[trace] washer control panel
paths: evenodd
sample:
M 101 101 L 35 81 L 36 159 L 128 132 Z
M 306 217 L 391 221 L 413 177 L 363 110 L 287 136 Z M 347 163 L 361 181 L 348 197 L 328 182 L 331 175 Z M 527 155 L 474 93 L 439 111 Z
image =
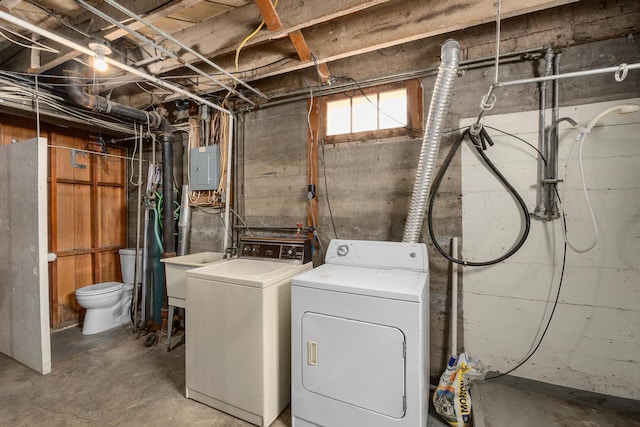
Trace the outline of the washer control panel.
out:
M 311 243 L 310 239 L 288 239 L 266 238 L 243 237 L 240 241 L 240 251 L 239 256 L 247 258 L 251 257 L 269 260 L 303 264 L 311 261 Z

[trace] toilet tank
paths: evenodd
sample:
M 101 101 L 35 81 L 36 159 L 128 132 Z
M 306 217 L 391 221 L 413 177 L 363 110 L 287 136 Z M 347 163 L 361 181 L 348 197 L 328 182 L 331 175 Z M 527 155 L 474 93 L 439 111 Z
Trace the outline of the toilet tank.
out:
M 119 249 L 121 270 L 123 282 L 129 284 L 134 284 L 135 264 L 135 256 L 136 248 L 129 248 L 125 249 Z M 142 262 L 142 250 L 140 250 L 138 256 L 138 271 L 136 277 L 136 283 L 141 283 L 140 279 L 141 275 L 140 273 L 143 267 Z
M 203 252 L 193 254 L 175 257 L 161 259 L 160 261 L 165 264 L 165 273 L 167 289 L 168 304 L 180 307 L 185 307 L 186 271 L 195 268 L 201 267 L 208 264 L 219 261 L 224 259 L 225 254 L 221 252 Z

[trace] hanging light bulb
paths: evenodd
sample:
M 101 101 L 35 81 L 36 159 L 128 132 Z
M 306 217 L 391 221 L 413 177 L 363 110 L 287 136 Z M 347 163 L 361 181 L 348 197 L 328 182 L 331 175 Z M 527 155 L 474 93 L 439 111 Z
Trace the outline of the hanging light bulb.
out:
M 94 66 L 97 71 L 106 71 L 108 67 L 108 65 L 105 60 L 104 50 L 100 47 L 99 46 L 96 50 L 96 55 L 94 61 Z
M 94 68 L 98 71 L 102 72 L 107 70 L 108 65 L 105 59 L 105 55 L 111 54 L 111 49 L 105 42 L 101 41 L 97 41 L 89 43 L 89 48 L 95 52 L 94 63 Z

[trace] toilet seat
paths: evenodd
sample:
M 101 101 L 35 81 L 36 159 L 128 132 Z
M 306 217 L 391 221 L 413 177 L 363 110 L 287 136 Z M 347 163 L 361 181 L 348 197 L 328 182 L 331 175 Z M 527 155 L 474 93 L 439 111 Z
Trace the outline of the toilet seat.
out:
M 102 283 L 95 284 L 77 289 L 75 292 L 77 296 L 92 296 L 103 295 L 109 293 L 115 292 L 119 292 L 123 289 L 124 285 L 123 283 L 115 282 L 106 282 Z

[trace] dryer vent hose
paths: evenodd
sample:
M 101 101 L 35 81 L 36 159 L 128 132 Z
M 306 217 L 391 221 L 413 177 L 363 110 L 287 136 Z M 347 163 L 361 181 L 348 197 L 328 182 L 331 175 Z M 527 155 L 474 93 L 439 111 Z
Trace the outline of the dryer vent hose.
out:
M 425 129 L 419 161 L 402 242 L 417 243 L 420 236 L 423 225 L 428 196 L 437 158 L 445 120 L 447 113 L 454 80 L 456 76 L 460 58 L 460 46 L 458 42 L 450 39 L 445 42 L 441 49 L 441 62 L 434 87 Z

